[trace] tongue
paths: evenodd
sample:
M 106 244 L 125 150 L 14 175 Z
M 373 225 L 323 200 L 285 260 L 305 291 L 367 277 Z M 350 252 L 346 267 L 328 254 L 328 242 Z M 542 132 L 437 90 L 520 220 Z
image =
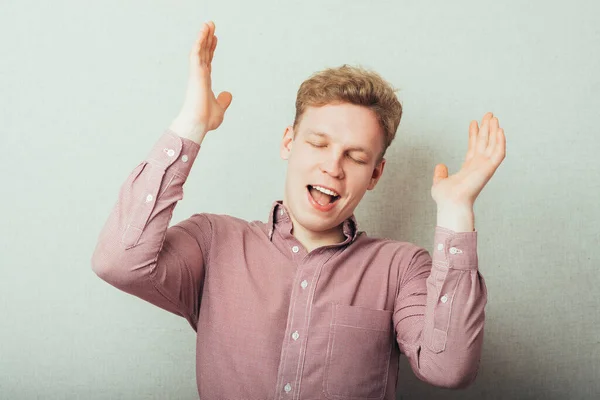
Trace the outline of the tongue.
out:
M 314 200 L 318 203 L 323 206 L 329 204 L 332 198 L 332 197 L 326 194 L 321 192 L 316 189 L 311 187 L 310 192 Z

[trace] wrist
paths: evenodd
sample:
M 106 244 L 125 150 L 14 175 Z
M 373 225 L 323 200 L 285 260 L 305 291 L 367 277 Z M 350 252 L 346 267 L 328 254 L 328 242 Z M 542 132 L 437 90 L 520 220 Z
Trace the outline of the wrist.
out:
M 169 130 L 170 130 L 180 136 L 191 140 L 200 145 L 208 131 L 206 129 L 204 125 L 197 123 L 181 117 L 176 117 L 169 126 Z
M 474 231 L 474 212 L 472 207 L 464 206 L 447 206 L 443 207 L 438 207 L 437 214 L 437 225 L 458 232 L 470 232 Z

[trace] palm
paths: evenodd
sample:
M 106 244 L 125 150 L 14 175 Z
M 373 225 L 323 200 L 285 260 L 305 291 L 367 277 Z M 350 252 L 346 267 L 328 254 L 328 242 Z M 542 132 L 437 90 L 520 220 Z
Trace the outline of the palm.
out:
M 231 101 L 231 94 L 227 92 L 221 93 L 217 98 L 211 88 L 211 78 L 210 69 L 205 66 L 198 66 L 194 75 L 190 76 L 190 82 L 186 96 L 186 107 L 190 108 L 190 113 L 194 113 L 198 121 L 202 121 L 207 126 L 207 130 L 214 130 L 222 123 L 226 109 Z
M 208 131 L 216 129 L 223 121 L 225 112 L 230 104 L 232 99 L 231 93 L 227 92 L 220 93 L 216 98 L 212 90 L 212 81 L 211 77 L 213 56 L 217 45 L 217 38 L 214 34 L 215 26 L 211 20 L 209 23 L 204 24 L 197 40 L 190 54 L 190 72 L 185 99 L 181 114 L 194 123 L 205 126 Z
M 471 122 L 469 130 L 469 147 L 463 164 L 460 171 L 449 177 L 447 167 L 443 164 L 437 164 L 434 174 L 434 181 L 431 191 L 432 196 L 438 205 L 447 203 L 472 206 L 480 192 L 491 178 L 505 157 L 506 142 L 503 129 L 499 128 L 499 123 L 492 113 L 488 113 L 483 117 L 480 129 L 475 121 Z

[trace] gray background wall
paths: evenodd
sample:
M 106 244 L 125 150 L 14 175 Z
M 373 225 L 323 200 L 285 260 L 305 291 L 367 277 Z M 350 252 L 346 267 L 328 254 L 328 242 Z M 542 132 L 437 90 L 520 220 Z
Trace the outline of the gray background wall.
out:
M 460 167 L 467 148 L 469 122 L 492 110 L 499 118 L 507 137 L 507 157 L 475 204 L 481 270 L 489 289 L 483 360 L 477 382 L 467 390 L 455 392 L 429 387 L 414 378 L 405 359 L 401 366 L 399 399 L 591 399 L 600 397 L 599 230 L 600 171 L 599 152 L 600 32 L 597 18 L 600 8 L 594 1 L 305 1 L 53 1 L 2 1 L 0 16 L 0 117 L 2 182 L 0 240 L 0 399 L 197 399 L 194 369 L 194 333 L 185 321 L 111 287 L 92 274 L 90 260 L 99 232 L 127 175 L 144 157 L 181 107 L 187 75 L 188 52 L 203 20 L 215 20 L 219 39 L 213 77 L 215 91 L 228 90 L 235 96 L 223 125 L 206 139 L 173 217 L 172 224 L 199 212 L 226 213 L 251 220 L 266 220 L 271 201 L 282 196 L 286 163 L 277 154 L 284 127 L 292 122 L 297 86 L 314 71 L 347 63 L 373 68 L 398 87 L 405 113 L 378 189 L 367 194 L 356 213 L 361 228 L 371 235 L 411 241 L 432 250 L 436 206 L 429 194 L 434 164 L 444 162 L 453 174 Z

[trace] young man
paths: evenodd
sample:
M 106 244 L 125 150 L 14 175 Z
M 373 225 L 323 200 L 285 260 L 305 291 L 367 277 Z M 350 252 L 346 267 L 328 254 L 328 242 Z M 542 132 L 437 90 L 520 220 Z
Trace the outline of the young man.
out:
M 465 163 L 457 174 L 449 176 L 445 164 L 436 165 L 431 193 L 438 206 L 438 222 L 434 234 L 434 255 L 411 243 L 373 238 L 358 230 L 353 212 L 367 190 L 373 190 L 383 172 L 385 151 L 393 139 L 403 111 L 391 87 L 375 73 L 346 66 L 319 72 L 303 83 L 298 92 L 295 123 L 285 129 L 280 154 L 288 163 L 283 201 L 275 201 L 268 215 L 268 222 L 248 222 L 231 216 L 200 213 L 168 228 L 173 209 L 183 195 L 183 187 L 206 134 L 220 125 L 233 96 L 223 91 L 216 99 L 211 89 L 211 64 L 217 42 L 212 21 L 204 25 L 190 57 L 191 71 L 183 109 L 146 158 L 131 173 L 120 190 L 118 201 L 101 233 L 91 262 L 95 273 L 110 284 L 187 319 L 197 333 L 197 385 L 201 399 L 396 399 L 399 352 L 406 355 L 417 377 L 438 387 L 463 388 L 475 380 L 482 348 L 486 286 L 478 268 L 473 209 L 474 200 L 505 157 L 505 136 L 490 112 L 485 115 L 480 126 L 473 120 Z

